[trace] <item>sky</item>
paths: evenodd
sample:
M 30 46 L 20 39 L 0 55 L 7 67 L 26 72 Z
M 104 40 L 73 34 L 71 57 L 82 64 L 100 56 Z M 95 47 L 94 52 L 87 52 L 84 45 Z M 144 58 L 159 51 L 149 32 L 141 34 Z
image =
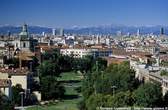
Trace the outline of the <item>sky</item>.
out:
M 89 26 L 108 25 L 113 24 L 132 25 L 136 26 L 140 26 L 163 25 L 168 25 L 168 0 L 0 0 L 0 25 L 22 25 L 24 22 L 30 25 L 44 26 L 56 28 L 57 27 L 65 28 L 69 28 L 78 26 L 82 27 Z

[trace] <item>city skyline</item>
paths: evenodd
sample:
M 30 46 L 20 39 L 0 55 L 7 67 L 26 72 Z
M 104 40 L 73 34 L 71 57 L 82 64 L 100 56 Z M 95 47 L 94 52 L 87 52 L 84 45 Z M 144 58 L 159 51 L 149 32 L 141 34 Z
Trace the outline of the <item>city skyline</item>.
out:
M 51 27 L 55 28 L 56 27 L 68 28 L 78 26 L 82 27 L 89 26 L 106 25 L 115 24 L 130 25 L 139 26 L 146 25 L 144 26 L 157 25 L 168 25 L 168 15 L 166 11 L 168 8 L 167 6 L 168 2 L 167 0 L 111 0 L 82 0 L 84 1 L 76 0 L 49 0 L 51 1 L 43 0 L 35 0 L 37 1 L 31 0 L 28 1 L 24 0 L 17 0 L 13 1 L 5 0 L 1 0 L 0 11 L 1 18 L 0 21 L 0 25 L 7 25 L 5 24 L 14 25 L 20 25 L 24 22 L 28 23 L 30 25 L 34 25 Z

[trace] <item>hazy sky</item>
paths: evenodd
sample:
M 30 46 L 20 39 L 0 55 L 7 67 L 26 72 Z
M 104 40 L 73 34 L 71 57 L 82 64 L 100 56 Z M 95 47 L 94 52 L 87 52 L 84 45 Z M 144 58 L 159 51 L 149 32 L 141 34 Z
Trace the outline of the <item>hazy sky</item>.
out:
M 20 25 L 24 23 L 25 22 L 30 25 L 36 25 L 54 27 L 62 27 L 66 28 L 76 26 L 89 26 L 114 24 L 135 25 L 168 25 L 168 0 L 0 0 L 0 25 L 6 25 L 4 24 L 15 25 Z

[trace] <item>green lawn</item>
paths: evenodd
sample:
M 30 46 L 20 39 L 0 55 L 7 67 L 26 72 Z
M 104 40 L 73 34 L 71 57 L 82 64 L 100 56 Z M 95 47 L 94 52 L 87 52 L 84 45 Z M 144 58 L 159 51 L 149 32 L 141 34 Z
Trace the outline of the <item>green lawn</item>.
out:
M 38 105 L 40 106 L 36 106 L 26 109 L 29 110 L 78 110 L 77 105 L 78 103 L 81 99 L 81 94 L 76 91 L 75 88 L 80 87 L 81 85 L 81 78 L 82 78 L 80 74 L 78 73 L 70 72 L 66 72 L 68 73 L 62 73 L 61 76 L 63 76 L 59 78 L 59 81 L 65 81 L 64 84 L 66 90 L 65 95 L 66 96 L 64 100 L 59 102 L 55 104 L 51 104 L 42 106 Z
M 57 79 L 60 81 L 70 81 L 68 80 L 80 81 L 82 77 L 83 76 L 79 73 L 71 72 L 67 72 L 65 73 L 61 73 L 61 77 Z

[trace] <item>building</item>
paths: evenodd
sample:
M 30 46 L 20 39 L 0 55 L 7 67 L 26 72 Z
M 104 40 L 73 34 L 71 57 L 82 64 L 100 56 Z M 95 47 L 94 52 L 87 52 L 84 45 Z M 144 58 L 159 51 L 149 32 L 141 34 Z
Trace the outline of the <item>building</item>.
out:
M 52 35 L 55 36 L 56 34 L 56 29 L 52 29 Z
M 65 49 L 60 49 L 60 52 L 61 54 L 71 56 L 75 58 L 81 58 L 88 55 L 91 55 L 91 51 L 93 51 L 91 49 L 81 48 L 63 48 Z
M 0 79 L 0 92 L 1 92 L 5 95 L 11 100 L 12 98 L 12 93 L 11 80 L 7 79 Z
M 163 26 L 160 30 L 160 35 L 164 35 L 164 29 Z
M 6 39 L 5 37 L 0 39 L 0 43 L 1 47 L 10 46 L 14 46 L 14 50 L 18 49 L 22 51 L 32 51 L 34 47 L 35 43 L 35 40 L 31 37 L 29 35 L 27 27 L 27 24 L 25 24 L 22 26 L 22 30 L 19 34 L 19 36 L 15 37 L 9 37 L 9 35 Z
M 60 32 L 60 36 L 64 36 L 64 31 L 61 27 Z
M 28 89 L 30 85 L 29 86 L 30 81 L 31 77 L 30 79 L 30 74 L 28 70 L 26 69 L 14 69 L 0 68 L 0 79 L 7 79 L 11 81 L 12 86 L 16 86 L 14 85 L 19 84 L 21 85 L 23 89 L 27 90 Z
M 139 38 L 140 34 L 140 29 L 138 29 L 137 31 L 137 35 Z
M 72 48 L 64 48 L 60 49 L 60 53 L 64 55 L 72 56 L 76 58 L 81 58 L 88 55 L 92 55 L 94 57 L 107 57 L 111 55 L 112 54 L 112 50 L 108 48 L 96 48 L 92 47 L 94 48 L 84 47 L 76 47 Z

